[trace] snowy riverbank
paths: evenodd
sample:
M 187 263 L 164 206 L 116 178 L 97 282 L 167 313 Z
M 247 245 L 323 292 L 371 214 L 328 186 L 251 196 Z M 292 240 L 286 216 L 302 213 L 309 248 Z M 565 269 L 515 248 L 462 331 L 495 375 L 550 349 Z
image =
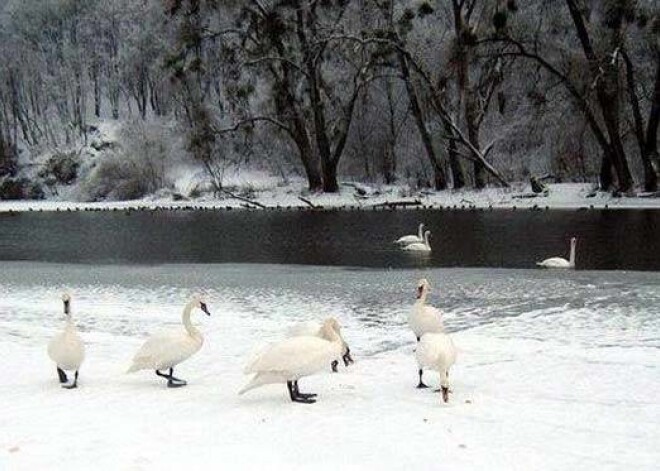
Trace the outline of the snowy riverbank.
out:
M 407 193 L 400 187 L 384 187 L 376 189 L 363 185 L 343 186 L 339 194 L 305 194 L 303 181 L 284 185 L 271 184 L 250 186 L 248 199 L 256 204 L 230 197 L 218 198 L 207 196 L 175 200 L 170 196 L 151 196 L 140 200 L 90 203 L 58 200 L 36 200 L 0 201 L 0 212 L 88 210 L 161 209 L 240 209 L 248 207 L 255 209 L 311 209 L 310 203 L 318 209 L 375 209 L 387 207 L 392 203 L 405 203 L 398 208 L 404 208 L 501 209 L 524 208 L 545 209 L 660 209 L 660 198 L 626 197 L 615 197 L 607 193 L 592 193 L 589 184 L 551 184 L 549 196 L 530 197 L 529 189 L 521 184 L 510 189 L 490 188 L 480 191 L 475 190 Z
M 660 285 L 655 274 L 591 272 L 557 273 L 525 270 L 351 270 L 315 267 L 228 265 L 105 266 L 4 263 L 0 278 L 0 352 L 3 357 L 3 384 L 0 390 L 0 469 L 226 469 L 406 469 L 573 470 L 656 469 L 660 454 L 654 444 L 660 440 L 660 371 L 657 356 L 660 334 Z M 235 393 L 246 380 L 241 371 L 248 354 L 264 342 L 280 338 L 291 323 L 333 314 L 342 321 L 357 364 L 301 381 L 302 390 L 320 393 L 317 405 L 290 404 L 283 387 L 269 386 L 240 397 Z M 435 284 L 430 300 L 445 311 L 446 323 L 460 349 L 449 405 L 443 405 L 438 394 L 415 390 L 414 343 L 404 321 L 414 296 L 414 281 L 423 274 Z M 147 334 L 165 327 L 179 328 L 180 306 L 196 289 L 205 292 L 213 317 L 194 316 L 206 339 L 201 351 L 177 370 L 190 386 L 169 391 L 153 373 L 124 374 L 132 355 Z M 44 349 L 47 341 L 62 325 L 59 295 L 64 288 L 73 293 L 75 316 L 87 343 L 88 355 L 77 391 L 61 390 Z M 429 382 L 435 386 L 438 377 L 429 374 Z

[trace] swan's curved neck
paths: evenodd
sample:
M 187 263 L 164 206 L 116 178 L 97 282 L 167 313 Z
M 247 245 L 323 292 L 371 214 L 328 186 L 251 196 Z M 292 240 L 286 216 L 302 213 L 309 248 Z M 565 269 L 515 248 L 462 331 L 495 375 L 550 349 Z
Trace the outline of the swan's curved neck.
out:
M 424 242 L 426 246 L 426 247 L 430 248 L 429 236 L 429 232 L 427 231 L 424 235 Z
M 571 245 L 570 249 L 569 262 L 570 265 L 573 266 L 575 265 L 576 245 L 576 243 L 572 242 Z
M 192 325 L 191 318 L 191 314 L 194 304 L 193 300 L 184 307 L 182 318 L 182 322 L 186 330 L 191 336 L 195 336 L 199 335 L 199 331 Z
M 418 236 L 420 240 L 423 239 L 424 239 L 424 235 L 423 231 L 424 225 L 423 223 L 420 223 L 418 230 Z
M 417 302 L 420 304 L 425 304 L 427 299 L 428 294 L 428 290 L 429 291 L 427 286 L 423 286 L 421 294 Z
M 341 337 L 337 331 L 333 328 L 325 324 L 322 328 L 323 337 L 329 341 L 335 343 L 342 344 L 342 340 Z

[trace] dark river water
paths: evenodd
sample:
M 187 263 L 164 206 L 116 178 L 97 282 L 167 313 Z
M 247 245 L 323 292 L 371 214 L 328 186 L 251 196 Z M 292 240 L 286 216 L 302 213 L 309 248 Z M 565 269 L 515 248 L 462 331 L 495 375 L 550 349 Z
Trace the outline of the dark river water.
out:
M 263 263 L 329 265 L 375 267 L 491 267 L 534 268 L 535 262 L 553 256 L 568 257 L 569 237 L 578 236 L 576 269 L 660 270 L 660 210 L 574 211 L 369 211 L 289 212 L 217 211 L 97 212 L 0 214 L 0 260 L 22 260 L 71 263 L 124 263 L 147 264 L 170 263 Z M 419 222 L 424 222 L 431 233 L 432 254 L 422 255 L 402 252 L 391 242 L 402 235 L 416 233 Z

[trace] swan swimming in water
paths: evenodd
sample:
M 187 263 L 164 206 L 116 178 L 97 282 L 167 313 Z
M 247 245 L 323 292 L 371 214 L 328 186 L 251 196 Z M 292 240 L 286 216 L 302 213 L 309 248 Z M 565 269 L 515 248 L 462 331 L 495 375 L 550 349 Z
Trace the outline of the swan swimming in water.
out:
M 173 376 L 174 367 L 189 358 L 199 350 L 203 343 L 203 336 L 200 331 L 193 326 L 190 319 L 193 308 L 198 308 L 210 316 L 207 305 L 200 296 L 196 295 L 186 304 L 183 311 L 182 320 L 185 331 L 181 331 L 163 334 L 152 335 L 142 346 L 135 356 L 127 373 L 148 369 L 155 370 L 156 375 L 167 379 L 167 387 L 172 388 L 186 386 L 187 382 Z M 159 371 L 169 369 L 169 375 Z
M 298 380 L 303 377 L 311 375 L 324 369 L 331 362 L 340 358 L 344 349 L 342 340 L 330 319 L 323 322 L 322 331 L 323 338 L 308 335 L 288 338 L 272 345 L 254 359 L 244 370 L 245 374 L 255 373 L 253 377 L 239 392 L 239 396 L 250 390 L 267 384 L 286 383 L 291 401 L 303 403 L 316 403 L 316 394 L 304 394 L 299 391 Z
M 431 252 L 431 247 L 429 241 L 430 231 L 426 230 L 424 234 L 423 242 L 419 242 L 411 243 L 401 248 L 405 251 L 426 252 Z
M 315 336 L 328 340 L 332 340 L 324 335 L 323 324 L 319 324 L 318 322 L 312 321 L 298 324 L 288 329 L 287 333 L 289 337 L 306 336 Z M 335 318 L 331 317 L 325 320 L 332 324 L 335 331 L 340 336 L 343 346 L 342 360 L 345 366 L 347 367 L 354 362 L 351 355 L 350 349 L 343 337 L 341 333 L 341 327 L 338 321 Z M 334 360 L 331 364 L 332 372 L 338 372 L 338 361 Z
M 55 336 L 50 342 L 47 349 L 49 357 L 56 363 L 59 380 L 63 388 L 70 389 L 76 388 L 80 367 L 85 357 L 85 350 L 84 345 L 71 316 L 71 296 L 63 293 L 62 297 L 64 313 L 66 317 L 66 323 L 63 331 Z M 65 371 L 75 371 L 73 383 L 67 385 L 68 379 Z
M 426 333 L 422 337 L 417 346 L 416 355 L 417 362 L 420 369 L 427 368 L 435 370 L 440 373 L 440 389 L 444 403 L 448 402 L 448 396 L 450 392 L 450 386 L 449 375 L 451 366 L 455 363 L 457 353 L 453 342 L 450 336 L 444 333 Z
M 537 266 L 544 268 L 549 268 L 570 269 L 575 268 L 575 262 L 576 248 L 577 238 L 573 236 L 570 241 L 570 250 L 569 261 L 561 257 L 555 257 L 549 258 L 541 262 L 537 262 Z
M 408 319 L 408 323 L 417 340 L 418 343 L 425 333 L 440 333 L 444 332 L 444 328 L 442 320 L 442 312 L 438 309 L 432 306 L 425 304 L 430 290 L 430 285 L 427 279 L 423 278 L 418 281 L 417 285 L 416 294 L 417 300 L 409 313 Z M 419 382 L 417 388 L 424 388 L 428 387 L 422 382 L 423 370 L 421 366 L 418 371 L 419 377 Z
M 424 243 L 424 231 L 423 233 L 424 224 L 420 222 L 418 229 L 418 235 L 409 235 L 403 236 L 396 240 L 394 244 L 405 245 L 415 243 Z

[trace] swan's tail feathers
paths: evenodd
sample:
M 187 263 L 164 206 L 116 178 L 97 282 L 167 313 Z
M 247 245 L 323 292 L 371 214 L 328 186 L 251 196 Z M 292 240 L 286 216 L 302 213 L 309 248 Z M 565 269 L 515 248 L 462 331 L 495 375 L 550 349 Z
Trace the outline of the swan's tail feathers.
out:
M 126 373 L 131 373 L 142 370 L 147 368 L 148 361 L 147 363 L 144 358 L 140 357 L 141 358 L 135 358 Z
M 536 266 L 542 267 L 545 265 L 541 262 L 536 262 Z
M 238 393 L 240 396 L 250 390 L 260 387 L 264 385 L 282 382 L 280 375 L 275 374 L 271 373 L 257 373 Z

